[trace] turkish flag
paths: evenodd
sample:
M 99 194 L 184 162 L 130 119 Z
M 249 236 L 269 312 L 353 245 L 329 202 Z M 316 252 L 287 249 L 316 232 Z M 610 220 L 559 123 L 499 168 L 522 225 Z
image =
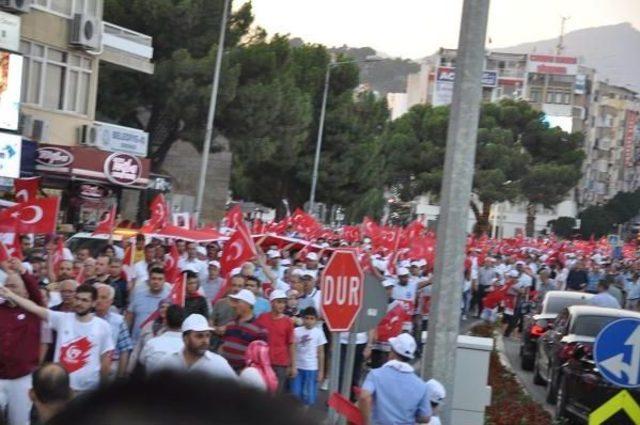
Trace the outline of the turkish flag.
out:
M 245 225 L 241 223 L 225 244 L 223 249 L 220 264 L 221 262 L 221 270 L 224 275 L 226 275 L 236 268 L 243 264 L 243 263 L 252 259 L 258 254 L 253 240 L 250 235 L 248 230 Z
M 343 237 L 347 242 L 351 243 L 359 241 L 361 239 L 361 235 L 360 230 L 357 226 L 344 226 L 343 229 Z
M 169 212 L 167 204 L 163 195 L 159 193 L 152 201 L 150 205 L 151 215 L 150 219 L 147 222 L 141 229 L 141 233 L 150 233 L 158 229 L 161 229 L 165 227 L 169 224 Z
M 265 233 L 266 225 L 261 219 L 257 218 L 253 221 L 252 228 L 252 233 L 255 234 L 261 234 Z
M 56 229 L 56 225 L 59 208 L 59 198 L 47 198 L 37 199 L 29 202 L 19 203 L 0 212 L 0 231 L 14 231 L 20 234 L 26 234 L 30 233 L 41 234 L 54 233 Z
M 56 247 L 53 253 L 53 261 L 52 261 L 54 269 L 55 274 L 57 275 L 59 271 L 59 267 L 60 263 L 64 260 L 64 248 L 63 237 L 59 236 L 56 243 Z
M 100 221 L 97 225 L 93 234 L 112 234 L 115 227 L 116 213 L 116 205 L 113 205 L 111 209 L 105 213 L 104 217 Z
M 365 217 L 363 221 L 364 234 L 372 239 L 377 239 L 379 235 L 379 226 L 375 221 L 368 217 Z
M 180 255 L 174 242 L 170 246 L 170 251 L 165 257 L 164 264 L 166 280 L 174 285 L 178 281 L 181 271 L 178 266 Z
M 377 337 L 378 341 L 383 342 L 387 341 L 392 337 L 398 336 L 402 332 L 403 324 L 411 319 L 409 315 L 402 304 L 398 303 L 395 307 L 388 311 L 387 313 L 380 322 L 377 328 Z
M 310 238 L 316 234 L 321 228 L 320 224 L 316 221 L 314 217 L 303 211 L 299 209 L 296 209 L 293 214 L 290 220 L 293 224 L 296 232 L 308 238 Z
M 27 178 L 19 178 L 14 180 L 14 188 L 15 198 L 16 202 L 20 203 L 32 201 L 36 199 L 37 195 L 40 185 L 40 177 L 31 177 Z
M 169 296 L 172 303 L 173 304 L 183 307 L 185 306 L 186 295 L 187 277 L 187 273 L 182 273 L 178 278 L 173 285 Z
M 237 204 L 227 211 L 225 217 L 228 227 L 236 229 L 240 225 L 244 223 L 244 216 L 241 209 L 240 205 Z

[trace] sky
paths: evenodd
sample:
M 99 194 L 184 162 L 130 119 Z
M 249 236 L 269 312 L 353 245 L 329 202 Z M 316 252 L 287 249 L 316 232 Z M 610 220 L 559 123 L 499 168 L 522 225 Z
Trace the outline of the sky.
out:
M 417 59 L 432 54 L 440 47 L 456 48 L 463 0 L 252 0 L 256 24 L 266 29 L 269 34 L 280 33 L 303 38 L 305 41 L 334 46 L 348 45 L 352 47 L 369 46 L 390 56 Z M 506 47 L 526 42 L 559 37 L 561 16 L 569 16 L 565 26 L 567 32 L 584 28 L 630 22 L 636 29 L 640 29 L 640 0 L 492 0 L 487 34 L 491 41 L 490 48 Z M 236 7 L 248 0 L 236 0 Z

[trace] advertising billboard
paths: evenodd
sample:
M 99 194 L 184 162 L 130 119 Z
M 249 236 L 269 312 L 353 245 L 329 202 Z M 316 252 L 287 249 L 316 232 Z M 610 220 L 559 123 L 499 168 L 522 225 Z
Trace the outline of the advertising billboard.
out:
M 21 136 L 17 135 L 0 132 L 0 177 L 12 178 L 16 178 L 20 177 L 21 151 Z
M 632 167 L 634 164 L 634 147 L 636 127 L 638 122 L 638 112 L 629 110 L 626 110 L 626 117 L 624 139 L 624 163 L 625 167 Z
M 441 66 L 436 69 L 435 84 L 432 103 L 434 106 L 447 105 L 452 102 L 453 90 L 455 79 L 455 68 Z M 498 80 L 498 73 L 495 71 L 488 71 L 484 70 L 482 76 L 482 87 L 496 87 Z
M 545 74 L 568 75 L 577 75 L 578 62 L 576 57 L 563 56 L 545 55 L 532 54 L 528 56 L 527 67 L 528 72 Z
M 10 130 L 14 131 L 18 129 L 22 76 L 23 60 L 22 56 L 4 51 L 0 51 L 0 129 Z

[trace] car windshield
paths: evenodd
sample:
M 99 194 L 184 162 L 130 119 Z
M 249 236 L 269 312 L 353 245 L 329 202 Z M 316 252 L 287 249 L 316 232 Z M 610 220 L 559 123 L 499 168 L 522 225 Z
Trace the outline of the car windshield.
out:
M 570 334 L 592 337 L 596 337 L 599 332 L 609 323 L 615 320 L 619 319 L 619 317 L 613 316 L 594 316 L 584 315 L 576 318 L 573 324 Z
M 542 312 L 544 314 L 558 314 L 563 309 L 572 305 L 582 305 L 587 303 L 587 297 L 582 297 L 579 299 L 573 298 L 569 298 L 560 296 L 558 297 L 549 297 L 544 304 Z
M 67 243 L 67 247 L 73 252 L 76 252 L 80 249 L 84 248 L 88 248 L 90 251 L 92 256 L 96 256 L 104 247 L 108 245 L 108 240 L 106 239 L 86 238 L 80 237 L 70 239 Z

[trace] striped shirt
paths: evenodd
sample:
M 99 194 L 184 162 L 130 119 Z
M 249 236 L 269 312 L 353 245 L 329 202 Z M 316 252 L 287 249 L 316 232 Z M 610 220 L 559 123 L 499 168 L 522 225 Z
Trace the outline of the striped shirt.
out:
M 250 343 L 257 340 L 261 340 L 267 342 L 267 330 L 256 322 L 255 316 L 248 320 L 240 323 L 237 319 L 228 323 L 226 329 L 219 352 L 226 359 L 233 369 L 237 372 L 245 367 L 245 353 Z

